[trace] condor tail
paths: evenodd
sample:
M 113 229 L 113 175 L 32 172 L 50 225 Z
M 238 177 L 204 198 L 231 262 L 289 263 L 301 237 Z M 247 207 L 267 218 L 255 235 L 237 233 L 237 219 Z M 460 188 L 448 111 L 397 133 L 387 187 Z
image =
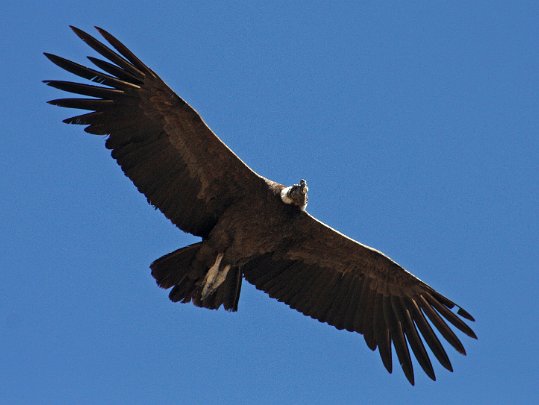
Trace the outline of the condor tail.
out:
M 217 309 L 222 305 L 227 311 L 237 311 L 242 281 L 242 276 L 239 268 L 229 268 L 225 274 L 225 278 L 217 287 L 213 288 L 215 276 L 208 274 L 211 269 L 202 269 L 195 259 L 198 251 L 202 245 L 202 241 L 172 252 L 154 261 L 150 266 L 153 276 L 160 287 L 166 289 L 172 288 L 169 294 L 170 301 L 185 303 L 191 302 L 197 306 L 212 309 Z M 212 285 L 208 289 L 209 275 Z

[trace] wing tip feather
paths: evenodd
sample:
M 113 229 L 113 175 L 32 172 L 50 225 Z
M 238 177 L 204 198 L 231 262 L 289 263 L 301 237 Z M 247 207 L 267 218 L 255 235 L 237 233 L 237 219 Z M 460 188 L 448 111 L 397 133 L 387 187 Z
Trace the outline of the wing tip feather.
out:
M 468 312 L 462 308 L 463 307 L 458 306 L 457 314 L 470 321 L 475 322 L 475 318 Z

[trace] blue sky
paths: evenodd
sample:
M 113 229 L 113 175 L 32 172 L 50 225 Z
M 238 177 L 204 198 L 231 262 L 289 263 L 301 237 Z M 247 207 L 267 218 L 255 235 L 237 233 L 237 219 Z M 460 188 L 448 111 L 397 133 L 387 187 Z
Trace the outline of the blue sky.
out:
M 305 2 L 218 1 L 96 2 L 9 2 L 0 15 L 3 145 L 0 149 L 0 269 L 0 403 L 17 403 L 344 404 L 353 403 L 530 403 L 538 399 L 538 328 L 539 84 L 539 3 L 532 1 Z M 462 337 L 469 356 L 464 357 L 449 348 L 455 373 L 437 367 L 437 383 L 417 371 L 416 386 L 410 387 L 399 368 L 388 376 L 377 354 L 368 350 L 361 336 L 340 331 L 307 318 L 244 283 L 238 313 L 214 312 L 168 301 L 166 292 L 157 288 L 147 267 L 155 258 L 197 239 L 176 229 L 157 211 L 151 208 L 111 160 L 101 138 L 85 135 L 81 128 L 60 123 L 71 113 L 44 103 L 60 95 L 39 81 L 70 78 L 42 57 L 43 50 L 81 61 L 91 52 L 67 27 L 70 23 L 89 31 L 96 24 L 114 33 L 201 113 L 207 123 L 245 161 L 262 175 L 287 184 L 306 177 L 310 186 L 309 212 L 352 238 L 378 248 L 475 315 L 478 341 Z

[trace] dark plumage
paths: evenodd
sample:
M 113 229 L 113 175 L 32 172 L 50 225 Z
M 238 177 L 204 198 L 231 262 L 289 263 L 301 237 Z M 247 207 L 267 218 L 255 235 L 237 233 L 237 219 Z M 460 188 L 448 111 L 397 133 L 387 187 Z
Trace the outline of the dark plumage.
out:
M 146 198 L 180 229 L 200 237 L 201 242 L 179 249 L 160 258 L 151 265 L 152 273 L 160 287 L 170 290 L 169 299 L 212 309 L 221 307 L 236 312 L 243 278 L 276 299 L 313 318 L 342 329 L 363 334 L 369 349 L 378 349 L 385 367 L 392 372 L 392 347 L 408 380 L 413 384 L 414 378 L 410 349 L 425 373 L 434 380 L 435 375 L 425 343 L 445 369 L 452 370 L 450 360 L 434 329 L 460 353 L 465 354 L 464 347 L 447 322 L 468 336 L 476 338 L 474 332 L 463 320 L 474 320 L 469 313 L 405 270 L 381 252 L 350 239 L 312 217 L 305 210 L 308 189 L 305 181 L 289 188 L 258 175 L 239 159 L 206 125 L 196 111 L 177 95 L 148 67 L 114 37 L 102 29 L 96 28 L 115 50 L 73 26 L 74 33 L 107 60 L 88 57 L 100 70 L 91 69 L 51 54 L 44 54 L 56 65 L 97 85 L 50 80 L 45 81 L 48 86 L 87 97 L 58 99 L 48 102 L 54 105 L 85 110 L 90 112 L 66 119 L 66 123 L 84 125 L 86 132 L 108 136 L 105 144 L 126 175 Z

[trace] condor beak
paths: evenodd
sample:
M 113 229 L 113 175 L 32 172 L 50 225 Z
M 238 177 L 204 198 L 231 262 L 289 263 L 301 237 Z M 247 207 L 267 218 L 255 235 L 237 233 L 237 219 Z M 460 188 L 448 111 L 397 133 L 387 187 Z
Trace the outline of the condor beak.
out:
M 303 179 L 301 179 L 299 184 L 300 186 L 300 190 L 301 194 L 306 195 L 308 191 L 307 182 Z

